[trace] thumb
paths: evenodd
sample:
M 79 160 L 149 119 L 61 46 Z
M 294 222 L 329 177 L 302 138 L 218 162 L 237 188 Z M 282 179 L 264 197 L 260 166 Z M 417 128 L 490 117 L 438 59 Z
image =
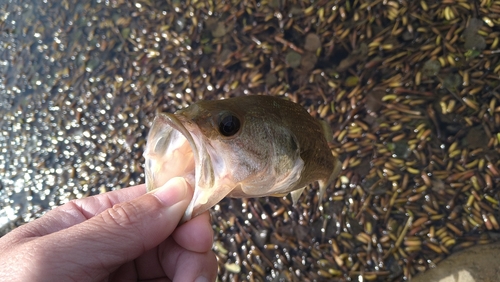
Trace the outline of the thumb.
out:
M 88 220 L 64 230 L 41 237 L 53 243 L 55 248 L 64 251 L 71 250 L 71 257 L 82 258 L 81 263 L 78 267 L 79 271 L 83 270 L 82 263 L 91 269 L 98 269 L 111 271 L 115 267 L 134 259 L 163 242 L 176 228 L 186 209 L 192 197 L 193 191 L 183 178 L 178 177 L 170 180 L 163 186 L 153 191 L 130 201 L 117 204 L 98 215 Z M 68 252 L 63 256 L 68 257 Z

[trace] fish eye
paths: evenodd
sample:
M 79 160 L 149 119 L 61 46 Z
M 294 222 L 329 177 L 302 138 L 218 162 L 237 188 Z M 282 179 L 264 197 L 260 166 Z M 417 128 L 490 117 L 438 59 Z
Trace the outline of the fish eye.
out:
M 237 117 L 230 113 L 224 115 L 222 115 L 219 120 L 219 132 L 223 135 L 227 137 L 235 135 L 239 130 L 240 128 L 240 121 Z

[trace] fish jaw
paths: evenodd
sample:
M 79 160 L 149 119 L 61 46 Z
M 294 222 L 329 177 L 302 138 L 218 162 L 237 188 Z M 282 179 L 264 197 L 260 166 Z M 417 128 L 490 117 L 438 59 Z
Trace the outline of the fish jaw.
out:
M 206 211 L 212 207 L 220 201 L 236 187 L 240 186 L 235 183 L 229 178 L 218 179 L 216 186 L 215 184 L 213 187 L 205 188 L 200 187 L 194 190 L 193 198 L 185 212 L 183 217 L 181 223 L 185 222 L 197 216 Z
M 144 154 L 145 161 L 146 186 L 148 191 L 151 191 L 162 186 L 169 180 L 174 177 L 184 177 L 191 186 L 193 184 L 194 176 L 194 170 L 197 161 L 198 149 L 196 144 L 187 130 L 175 116 L 170 114 L 160 114 L 154 120 L 152 126 L 148 135 L 146 147 Z
M 184 116 L 175 114 L 159 114 L 154 120 L 149 133 L 144 154 L 145 160 L 146 190 L 151 191 L 163 186 L 167 181 L 174 177 L 183 177 L 190 186 L 194 188 L 193 197 L 187 208 L 181 221 L 182 223 L 206 211 L 227 195 L 237 184 L 233 182 L 228 174 L 223 172 L 224 164 L 214 149 L 208 145 L 196 124 L 190 122 Z

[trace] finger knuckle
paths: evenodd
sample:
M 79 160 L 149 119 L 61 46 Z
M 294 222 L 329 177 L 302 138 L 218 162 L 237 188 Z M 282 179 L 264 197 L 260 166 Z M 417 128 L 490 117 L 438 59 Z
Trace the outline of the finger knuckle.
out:
M 104 218 L 107 223 L 116 225 L 124 227 L 129 227 L 130 225 L 134 225 L 137 221 L 137 213 L 138 215 L 137 207 L 131 203 L 127 202 L 117 204 L 106 210 L 105 213 Z

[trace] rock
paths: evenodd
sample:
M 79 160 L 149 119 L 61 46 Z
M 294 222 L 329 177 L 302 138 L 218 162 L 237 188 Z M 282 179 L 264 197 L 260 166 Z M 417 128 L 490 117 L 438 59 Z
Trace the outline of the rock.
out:
M 431 269 L 411 280 L 414 282 L 488 282 L 499 281 L 500 275 L 500 242 L 491 244 L 485 245 L 477 245 L 462 251 L 453 254 L 438 264 L 436 268 Z
M 218 38 L 216 37 L 221 37 L 225 35 L 227 32 L 227 30 L 223 22 L 218 22 L 214 30 L 212 30 L 212 36 Z
M 307 72 L 313 70 L 318 60 L 317 56 L 315 54 L 311 53 L 306 53 L 303 57 L 302 55 L 301 64 L 301 65 L 304 71 Z
M 304 49 L 311 52 L 316 52 L 321 46 L 321 40 L 319 36 L 317 34 L 313 33 L 310 33 L 306 36 L 305 41 Z
M 302 56 L 298 53 L 294 51 L 289 51 L 286 56 L 285 59 L 286 62 L 290 67 L 295 68 L 299 67 L 301 63 L 301 60 Z

